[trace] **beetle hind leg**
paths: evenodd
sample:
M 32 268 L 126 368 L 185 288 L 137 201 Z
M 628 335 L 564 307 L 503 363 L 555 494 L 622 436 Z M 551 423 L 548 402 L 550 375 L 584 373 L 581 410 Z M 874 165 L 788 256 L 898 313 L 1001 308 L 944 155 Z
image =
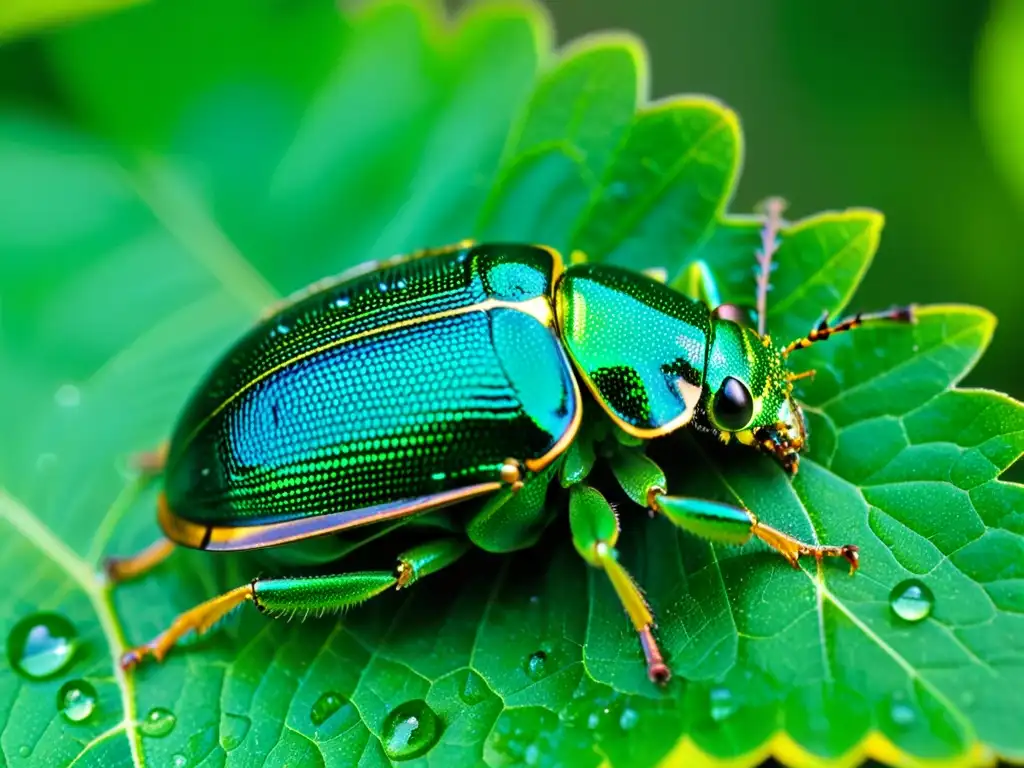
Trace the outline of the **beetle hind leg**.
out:
M 166 559 L 174 550 L 175 545 L 169 539 L 162 537 L 135 555 L 124 557 L 111 557 L 104 560 L 103 569 L 108 579 L 115 584 L 134 579 L 150 571 Z
M 211 599 L 179 615 L 165 631 L 149 642 L 128 651 L 121 658 L 121 668 L 130 669 L 150 657 L 160 662 L 177 642 L 191 633 L 203 634 L 243 603 L 250 601 L 262 612 L 274 617 L 318 615 L 345 610 L 382 593 L 392 587 L 400 589 L 457 561 L 470 548 L 466 540 L 446 538 L 417 546 L 399 555 L 397 567 L 392 571 L 371 571 L 311 576 L 258 579 Z

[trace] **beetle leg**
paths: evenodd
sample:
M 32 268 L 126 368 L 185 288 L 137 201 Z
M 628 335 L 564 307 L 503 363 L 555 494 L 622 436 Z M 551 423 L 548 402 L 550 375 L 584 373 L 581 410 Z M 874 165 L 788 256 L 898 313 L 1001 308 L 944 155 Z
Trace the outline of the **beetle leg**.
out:
M 136 578 L 148 572 L 165 560 L 174 550 L 174 544 L 167 538 L 161 537 L 140 552 L 132 556 L 124 557 L 111 557 L 106 559 L 103 564 L 103 569 L 110 581 L 114 583 L 118 583 Z
M 674 287 L 689 298 L 701 302 L 713 310 L 721 304 L 720 293 L 713 275 L 707 263 L 701 259 L 690 263 L 676 281 Z
M 165 441 L 152 450 L 139 452 L 132 457 L 131 464 L 136 469 L 144 476 L 148 477 L 158 475 L 162 473 L 167 461 L 169 446 L 169 442 Z
M 677 526 L 691 533 L 716 542 L 731 544 L 744 544 L 754 535 L 782 555 L 794 568 L 798 567 L 798 558 L 802 555 L 812 556 L 819 562 L 826 557 L 842 557 L 849 563 L 851 575 L 859 566 L 859 551 L 857 546 L 850 544 L 838 546 L 808 544 L 763 523 L 750 511 L 733 505 L 698 499 L 669 496 L 656 492 L 651 499 L 651 508 L 661 513 Z
M 851 573 L 857 569 L 859 562 L 858 548 L 854 545 L 828 546 L 806 544 L 762 522 L 750 511 L 734 505 L 711 501 L 666 495 L 664 473 L 657 464 L 641 452 L 620 450 L 611 457 L 611 466 L 613 473 L 627 495 L 637 504 L 647 507 L 654 513 L 661 513 L 675 525 L 693 534 L 718 543 L 743 545 L 754 535 L 780 553 L 795 567 L 800 555 L 811 555 L 819 561 L 826 557 L 843 557 L 850 565 Z
M 613 509 L 599 492 L 587 486 L 577 485 L 570 489 L 570 523 L 574 545 L 582 557 L 591 565 L 605 572 L 638 634 L 647 665 L 648 676 L 654 683 L 665 684 L 671 675 L 653 635 L 654 618 L 641 590 L 627 571 L 619 562 L 615 545 L 619 532 L 618 520 Z
M 457 561 L 469 548 L 469 543 L 462 539 L 446 538 L 417 546 L 399 555 L 395 571 L 371 571 L 316 576 L 257 579 L 211 599 L 179 615 L 165 631 L 149 642 L 126 652 L 121 659 L 121 668 L 130 669 L 149 656 L 160 662 L 177 642 L 190 633 L 203 634 L 245 601 L 252 601 L 260 611 L 276 617 L 293 615 L 298 613 L 319 615 L 343 610 L 361 603 L 393 587 L 402 588 Z

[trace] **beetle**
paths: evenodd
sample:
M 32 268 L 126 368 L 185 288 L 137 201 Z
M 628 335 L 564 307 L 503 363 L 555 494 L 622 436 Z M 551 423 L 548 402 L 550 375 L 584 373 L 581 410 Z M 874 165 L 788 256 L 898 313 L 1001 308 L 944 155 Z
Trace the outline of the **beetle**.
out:
M 202 633 L 244 601 L 271 615 L 339 611 L 393 588 L 404 588 L 455 562 L 473 546 L 495 553 L 533 546 L 551 519 L 545 497 L 555 478 L 568 490 L 569 521 L 574 547 L 588 564 L 605 572 L 637 633 L 650 680 L 664 684 L 671 674 L 653 634 L 655 620 L 641 590 L 617 558 L 618 519 L 610 503 L 586 479 L 600 455 L 629 499 L 688 532 L 718 542 L 742 544 L 755 536 L 796 566 L 800 556 L 845 558 L 852 574 L 859 564 L 856 545 L 810 545 L 764 523 L 750 510 L 718 502 L 669 495 L 664 472 L 644 453 L 647 442 L 689 427 L 765 452 L 794 475 L 808 439 L 802 409 L 794 398 L 789 354 L 869 321 L 913 321 L 912 307 L 829 322 L 827 316 L 806 336 L 778 348 L 765 333 L 767 279 L 781 224 L 777 207 L 766 218 L 758 253 L 757 328 L 736 306 L 720 304 L 711 271 L 701 262 L 686 270 L 682 292 L 651 275 L 577 258 L 567 267 L 554 249 L 537 245 L 463 242 L 367 265 L 313 285 L 271 310 L 221 358 L 188 400 L 157 469 L 163 474 L 157 517 L 165 537 L 134 557 L 109 559 L 106 572 L 114 582 L 139 576 L 167 557 L 176 545 L 215 552 L 299 546 L 368 525 L 397 525 L 454 504 L 478 500 L 463 527 L 400 553 L 394 570 L 255 579 L 182 613 L 163 634 L 123 655 L 126 670 L 150 656 L 160 661 L 187 632 Z

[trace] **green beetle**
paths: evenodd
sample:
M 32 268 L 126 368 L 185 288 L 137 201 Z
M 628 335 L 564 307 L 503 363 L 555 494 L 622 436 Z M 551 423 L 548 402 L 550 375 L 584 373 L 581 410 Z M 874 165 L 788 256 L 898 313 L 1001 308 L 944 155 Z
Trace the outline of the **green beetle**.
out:
M 718 542 L 741 543 L 755 535 L 796 565 L 799 555 L 844 557 L 856 569 L 857 547 L 808 545 L 759 521 L 752 511 L 724 504 L 668 495 L 664 472 L 644 454 L 644 443 L 688 426 L 765 451 L 795 474 L 807 434 L 785 362 L 789 353 L 870 319 L 913 320 L 909 309 L 851 318 L 830 327 L 826 319 L 807 336 L 779 349 L 764 333 L 766 277 L 779 223 L 770 217 L 760 258 L 758 331 L 732 305 L 720 305 L 708 269 L 699 263 L 688 271 L 689 297 L 648 275 L 577 259 L 566 269 L 558 253 L 544 246 L 464 243 L 376 263 L 316 284 L 272 310 L 219 361 L 186 405 L 157 469 L 164 472 L 157 517 L 166 537 L 135 557 L 108 560 L 107 572 L 114 581 L 138 576 L 165 558 L 178 545 L 216 552 L 285 546 L 293 551 L 316 537 L 336 560 L 337 534 L 366 525 L 396 525 L 457 502 L 479 501 L 456 535 L 449 533 L 398 555 L 396 570 L 253 580 L 184 613 L 161 635 L 123 656 L 126 669 L 151 656 L 159 660 L 188 632 L 203 632 L 243 601 L 275 616 L 341 610 L 392 588 L 403 588 L 458 560 L 471 546 L 502 553 L 533 545 L 550 521 L 546 496 L 555 477 L 568 489 L 570 524 L 575 547 L 589 564 L 606 572 L 639 636 L 650 679 L 664 683 L 671 675 L 653 635 L 654 619 L 641 591 L 617 558 L 618 519 L 608 501 L 585 481 L 600 454 L 628 496 L 686 531 Z

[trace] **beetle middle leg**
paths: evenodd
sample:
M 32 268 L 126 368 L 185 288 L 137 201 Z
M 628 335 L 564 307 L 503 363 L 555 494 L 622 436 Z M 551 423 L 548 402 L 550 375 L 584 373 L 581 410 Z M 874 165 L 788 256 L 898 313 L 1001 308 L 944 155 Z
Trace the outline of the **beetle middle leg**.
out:
M 613 474 L 628 495 L 637 503 L 661 514 L 678 527 L 690 533 L 714 542 L 739 545 L 746 543 L 753 535 L 778 552 L 794 567 L 798 567 L 798 558 L 803 555 L 812 556 L 819 561 L 826 557 L 841 557 L 849 563 L 851 575 L 859 566 L 859 551 L 855 545 L 849 544 L 840 546 L 808 544 L 760 521 L 753 512 L 734 505 L 707 500 L 667 495 L 664 472 L 651 459 L 636 451 L 619 451 L 612 459 Z
M 591 565 L 605 572 L 638 634 L 646 662 L 648 675 L 653 682 L 664 684 L 670 679 L 671 673 L 653 636 L 654 617 L 640 589 L 628 572 L 619 562 L 615 546 L 619 533 L 618 519 L 609 503 L 596 489 L 577 484 L 570 489 L 570 524 L 574 546 L 582 557 Z
M 392 571 L 371 571 L 298 577 L 260 578 L 215 597 L 179 615 L 165 631 L 149 642 L 125 652 L 121 660 L 121 668 L 130 669 L 149 656 L 160 662 L 177 642 L 192 632 L 203 634 L 243 603 L 250 601 L 261 611 L 275 617 L 312 614 L 317 615 L 340 611 L 359 604 L 391 588 L 401 589 L 457 561 L 469 548 L 469 543 L 462 539 L 445 538 L 420 545 L 399 554 L 397 567 Z

